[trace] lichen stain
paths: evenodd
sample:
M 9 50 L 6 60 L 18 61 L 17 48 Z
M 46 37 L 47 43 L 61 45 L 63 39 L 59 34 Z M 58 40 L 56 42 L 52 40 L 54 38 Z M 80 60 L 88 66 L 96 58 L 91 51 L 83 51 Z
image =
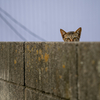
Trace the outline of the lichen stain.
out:
M 60 51 L 60 48 L 58 46 L 58 51 Z
M 29 64 L 28 60 L 27 63 L 28 64 Z
M 59 75 L 59 78 L 62 79 L 62 77 L 63 76 Z
M 22 52 L 19 51 L 18 53 L 20 54 Z
M 18 61 L 14 60 L 14 64 L 18 63 L 16 62 Z
M 33 46 L 31 50 L 32 52 L 33 50 Z
M 27 49 L 29 50 L 29 45 L 27 45 Z
M 42 50 L 40 48 L 39 50 L 39 54 L 42 54 Z
M 47 62 L 49 58 L 49 56 L 46 52 L 44 58 L 45 62 Z
M 65 65 L 64 65 L 61 67 L 65 68 Z
M 46 52 L 48 49 L 48 45 L 46 43 L 45 48 Z
M 46 73 L 48 69 L 48 68 L 47 66 L 45 69 Z
M 34 45 L 34 48 L 36 48 L 36 45 Z
M 43 55 L 41 53 L 41 58 L 43 61 Z
M 40 59 L 42 58 L 38 57 L 38 61 L 42 60 Z
M 37 55 L 38 54 L 38 50 L 36 50 Z
M 29 50 L 29 53 L 31 53 L 31 50 Z
M 93 61 L 90 63 L 95 64 L 95 60 L 91 60 Z
M 14 51 L 17 53 L 17 50 Z

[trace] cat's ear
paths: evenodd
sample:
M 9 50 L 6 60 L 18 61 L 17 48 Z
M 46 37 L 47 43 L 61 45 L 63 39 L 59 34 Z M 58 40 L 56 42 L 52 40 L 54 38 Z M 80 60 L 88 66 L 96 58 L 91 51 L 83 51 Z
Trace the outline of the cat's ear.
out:
M 82 29 L 81 27 L 79 28 L 74 32 L 77 33 L 79 37 L 80 37 Z
M 67 33 L 62 29 L 60 29 L 60 30 L 62 37 L 63 38 L 65 37 L 63 36 Z

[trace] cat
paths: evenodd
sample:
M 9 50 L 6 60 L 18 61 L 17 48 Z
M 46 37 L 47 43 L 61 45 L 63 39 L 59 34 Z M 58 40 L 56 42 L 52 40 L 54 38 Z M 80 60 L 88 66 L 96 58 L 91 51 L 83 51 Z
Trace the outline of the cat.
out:
M 74 42 L 72 41 L 76 42 L 74 41 L 79 41 L 81 33 L 82 28 L 81 27 L 79 28 L 74 32 L 75 31 L 66 32 L 62 29 L 60 29 L 60 30 L 62 37 L 65 42 Z

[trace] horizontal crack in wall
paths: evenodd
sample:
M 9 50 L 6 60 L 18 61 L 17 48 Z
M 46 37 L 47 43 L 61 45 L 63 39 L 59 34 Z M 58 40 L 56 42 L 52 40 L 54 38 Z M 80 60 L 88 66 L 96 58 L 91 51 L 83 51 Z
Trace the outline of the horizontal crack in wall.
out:
M 70 100 L 70 99 L 68 99 L 53 94 L 53 93 L 46 92 L 35 88 L 31 88 L 31 87 L 29 87 L 12 82 L 9 82 L 9 81 L 0 78 L 0 80 L 10 84 L 18 85 L 18 86 L 21 86 L 24 87 L 24 91 L 27 88 L 31 90 L 34 90 L 45 95 L 47 95 L 55 98 L 62 99 L 62 100 Z M 25 92 L 25 91 L 24 92 Z

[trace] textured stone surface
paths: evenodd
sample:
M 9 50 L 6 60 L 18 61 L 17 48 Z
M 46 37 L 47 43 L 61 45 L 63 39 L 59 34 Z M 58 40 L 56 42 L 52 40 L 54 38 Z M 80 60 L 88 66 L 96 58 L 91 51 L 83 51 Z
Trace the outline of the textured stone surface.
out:
M 19 42 L 0 42 L 0 78 L 2 79 L 16 83 L 21 84 L 23 85 L 24 83 L 24 69 L 23 54 L 23 43 Z
M 39 100 L 39 93 L 37 91 L 30 89 L 26 88 L 25 91 L 25 100 Z
M 77 62 L 79 63 L 78 68 L 78 96 L 79 100 L 100 100 L 100 43 L 81 43 L 79 44 L 78 57 L 79 61 Z
M 5 42 L 0 42 L 0 78 L 7 80 L 9 80 L 9 43 Z
M 47 43 L 41 42 L 43 43 L 36 43 L 29 42 L 25 43 L 25 63 L 26 61 L 25 68 L 25 82 L 26 86 L 38 89 L 46 92 L 47 93 L 51 93 L 57 96 L 59 96 L 68 99 L 71 97 L 73 100 L 77 100 L 74 98 L 76 98 L 76 44 L 70 43 L 64 43 L 66 42 L 60 43 L 62 42 L 58 43 Z M 70 70 L 74 69 L 74 72 L 70 71 Z M 75 95 L 72 96 L 72 93 L 74 93 Z
M 24 87 L 20 86 L 10 83 L 9 83 L 5 81 L 0 80 L 0 100 L 24 100 Z
M 59 42 L 43 43 L 45 42 L 40 43 L 34 42 L 29 42 L 25 43 L 25 57 L 24 54 L 24 43 L 16 42 L 0 42 L 0 100 L 52 100 L 100 100 L 100 43 L 67 43 L 63 42 L 63 43 Z M 25 85 L 26 88 L 26 92 L 23 86 L 21 85 Z M 25 80 L 25 84 L 24 83 L 24 78 Z M 25 74 L 25 79 L 24 77 Z
M 55 97 L 51 95 L 48 95 L 48 94 L 37 91 L 27 88 L 25 90 L 25 100 L 66 100 L 64 99 L 60 99 L 62 98 Z

